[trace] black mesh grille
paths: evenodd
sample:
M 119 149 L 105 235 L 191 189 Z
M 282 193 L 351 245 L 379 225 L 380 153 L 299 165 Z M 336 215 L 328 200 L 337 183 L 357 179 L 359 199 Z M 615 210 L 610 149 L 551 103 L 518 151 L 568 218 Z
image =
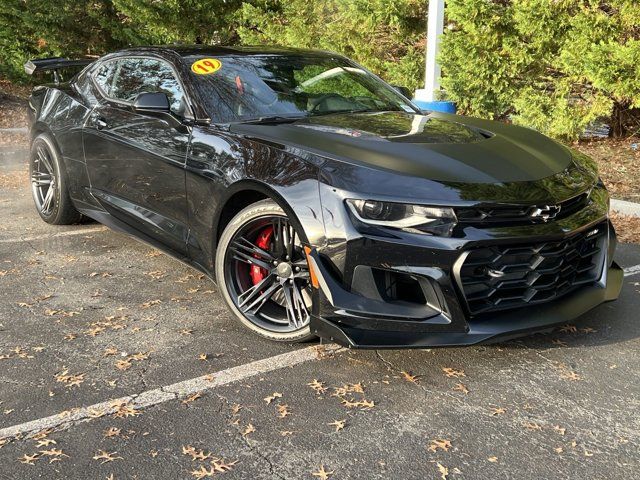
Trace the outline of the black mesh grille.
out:
M 472 250 L 464 260 L 459 273 L 460 282 L 471 314 L 476 315 L 482 313 L 508 309 L 550 301 L 563 295 L 582 285 L 593 283 L 600 275 L 607 228 L 604 224 L 572 237 L 561 241 L 519 245 L 486 247 Z

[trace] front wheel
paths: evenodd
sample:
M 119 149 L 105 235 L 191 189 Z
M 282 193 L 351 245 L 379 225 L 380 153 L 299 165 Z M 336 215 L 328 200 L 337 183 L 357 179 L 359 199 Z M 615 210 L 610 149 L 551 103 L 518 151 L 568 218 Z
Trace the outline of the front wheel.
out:
M 263 200 L 247 207 L 236 215 L 225 228 L 219 242 L 216 257 L 216 277 L 223 296 L 232 311 L 245 326 L 262 336 L 271 340 L 287 342 L 303 342 L 313 338 L 309 325 L 312 302 L 312 290 L 309 271 L 301 237 L 283 210 L 273 200 Z

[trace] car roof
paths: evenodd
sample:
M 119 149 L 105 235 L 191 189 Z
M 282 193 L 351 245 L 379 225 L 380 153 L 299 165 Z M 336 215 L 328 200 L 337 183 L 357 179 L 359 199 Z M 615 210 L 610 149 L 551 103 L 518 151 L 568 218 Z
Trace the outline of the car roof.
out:
M 199 45 L 165 45 L 163 46 L 154 46 L 134 47 L 121 50 L 117 53 L 161 53 L 172 52 L 183 57 L 198 55 L 216 56 L 233 55 L 237 56 L 242 55 L 311 55 L 332 56 L 336 55 L 335 53 L 321 50 L 274 46 L 221 46 Z

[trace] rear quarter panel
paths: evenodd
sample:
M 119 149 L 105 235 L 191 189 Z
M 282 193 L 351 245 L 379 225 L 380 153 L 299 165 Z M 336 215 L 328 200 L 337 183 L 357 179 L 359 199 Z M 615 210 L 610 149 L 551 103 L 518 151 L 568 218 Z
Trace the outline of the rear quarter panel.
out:
M 73 199 L 82 197 L 82 187 L 88 185 L 88 179 L 86 173 L 82 135 L 82 128 L 91 110 L 72 85 L 67 84 L 58 86 L 40 86 L 35 88 L 30 98 L 28 115 L 32 140 L 41 133 L 47 133 L 52 137 L 62 157 L 68 176 L 70 193 Z

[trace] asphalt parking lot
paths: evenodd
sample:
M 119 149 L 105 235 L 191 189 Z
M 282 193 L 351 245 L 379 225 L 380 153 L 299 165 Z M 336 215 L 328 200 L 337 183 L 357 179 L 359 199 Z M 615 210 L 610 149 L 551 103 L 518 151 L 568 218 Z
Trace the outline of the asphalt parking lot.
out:
M 467 348 L 402 351 L 347 351 L 331 345 L 292 345 L 268 343 L 247 332 L 229 316 L 213 284 L 200 274 L 145 245 L 93 223 L 67 227 L 51 227 L 40 221 L 32 205 L 24 165 L 13 153 L 0 154 L 0 432 L 17 434 L 0 440 L 0 478 L 113 478 L 344 479 L 447 479 L 546 478 L 607 479 L 637 478 L 640 459 L 640 268 L 640 245 L 619 245 L 617 261 L 628 270 L 621 298 L 550 334 L 538 335 L 502 344 Z

